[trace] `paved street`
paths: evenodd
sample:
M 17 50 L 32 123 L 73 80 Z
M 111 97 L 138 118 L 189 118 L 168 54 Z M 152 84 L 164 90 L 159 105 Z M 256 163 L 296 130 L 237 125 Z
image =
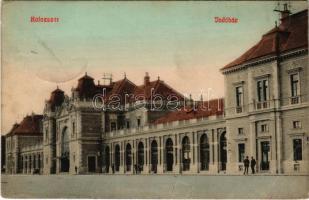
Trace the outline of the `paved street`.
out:
M 36 175 L 32 176 L 22 175 L 3 175 L 1 179 L 1 192 L 3 197 L 14 198 L 115 198 L 308 198 L 309 185 L 308 184 L 308 176 L 212 176 L 205 176 L 185 175 L 181 176 L 165 175 L 70 175 L 60 175 L 42 176 Z

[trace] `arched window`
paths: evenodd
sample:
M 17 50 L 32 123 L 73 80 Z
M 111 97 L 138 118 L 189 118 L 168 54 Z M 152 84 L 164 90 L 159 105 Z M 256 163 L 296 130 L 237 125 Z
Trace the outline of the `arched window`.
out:
M 126 146 L 125 156 L 126 162 L 126 171 L 131 171 L 132 161 L 132 149 L 130 144 L 128 143 Z
M 69 142 L 69 137 L 68 128 L 66 127 L 64 127 L 61 134 L 61 156 L 60 160 L 61 168 L 61 172 L 69 172 L 70 166 L 70 158 L 69 153 L 70 155 Z
M 61 140 L 61 152 L 62 154 L 66 154 L 69 153 L 69 139 L 68 128 L 66 127 L 64 127 L 62 131 Z M 64 156 L 66 155 L 61 155 Z
M 209 143 L 208 138 L 206 134 L 204 134 L 201 136 L 200 143 L 200 169 L 203 170 L 209 170 L 209 155 L 210 157 L 209 148 Z

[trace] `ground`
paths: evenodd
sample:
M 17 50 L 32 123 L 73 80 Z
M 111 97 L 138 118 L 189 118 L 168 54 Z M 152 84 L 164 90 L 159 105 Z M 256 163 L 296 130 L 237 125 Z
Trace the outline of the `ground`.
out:
M 309 176 L 263 176 L 259 175 L 255 176 L 232 176 L 224 175 L 220 176 L 188 175 L 125 175 L 52 175 L 48 176 L 40 175 L 2 175 L 1 180 L 1 191 L 2 197 L 11 198 L 112 198 L 211 198 L 286 198 L 309 198 Z

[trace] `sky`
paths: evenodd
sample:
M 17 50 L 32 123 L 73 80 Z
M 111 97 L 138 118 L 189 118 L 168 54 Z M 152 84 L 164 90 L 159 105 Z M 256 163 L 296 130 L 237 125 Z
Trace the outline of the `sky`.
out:
M 2 76 L 1 80 L 2 98 L 1 134 L 6 134 L 15 122 L 20 122 L 27 114 L 43 112 L 45 100 L 49 99 L 50 93 L 58 86 L 70 96 L 72 87 L 76 87 L 77 80 L 86 73 L 102 83 L 103 73 L 113 73 L 113 80 L 123 79 L 125 73 L 128 79 L 139 85 L 143 83 L 143 77 L 147 71 L 150 75 L 152 81 L 159 78 L 180 92 L 186 94 L 191 94 L 197 100 L 202 92 L 212 91 L 213 98 L 224 97 L 224 78 L 220 71 L 221 68 L 238 57 L 248 49 L 258 42 L 263 34 L 275 26 L 275 21 L 279 21 L 279 15 L 272 10 L 277 7 L 277 2 L 242 1 L 230 2 L 220 2 L 214 1 L 204 2 L 136 2 L 64 1 L 8 1 L 2 3 L 2 57 L 1 64 Z M 59 23 L 30 23 L 31 16 L 40 17 L 59 17 Z M 290 10 L 294 13 L 307 8 L 307 1 L 291 2 Z M 214 17 L 234 17 L 238 19 L 238 23 L 214 23 Z

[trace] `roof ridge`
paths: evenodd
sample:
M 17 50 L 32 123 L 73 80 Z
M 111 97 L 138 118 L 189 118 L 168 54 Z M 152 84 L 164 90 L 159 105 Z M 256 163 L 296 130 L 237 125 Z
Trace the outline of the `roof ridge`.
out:
M 230 62 L 220 70 L 224 72 L 227 69 L 236 67 L 258 58 L 271 55 L 274 53 L 276 44 L 274 40 L 278 40 L 275 38 L 279 36 L 279 51 L 283 52 L 296 49 L 298 48 L 302 48 L 308 44 L 308 19 L 307 17 L 308 9 L 304 10 L 294 14 L 290 15 L 282 20 L 281 19 L 281 24 L 277 27 L 273 28 L 264 34 L 262 36 L 258 42 L 255 45 L 248 49 L 243 53 L 231 62 Z M 286 19 L 292 19 L 294 20 L 289 20 L 288 27 Z M 294 17 L 298 16 L 298 18 Z

